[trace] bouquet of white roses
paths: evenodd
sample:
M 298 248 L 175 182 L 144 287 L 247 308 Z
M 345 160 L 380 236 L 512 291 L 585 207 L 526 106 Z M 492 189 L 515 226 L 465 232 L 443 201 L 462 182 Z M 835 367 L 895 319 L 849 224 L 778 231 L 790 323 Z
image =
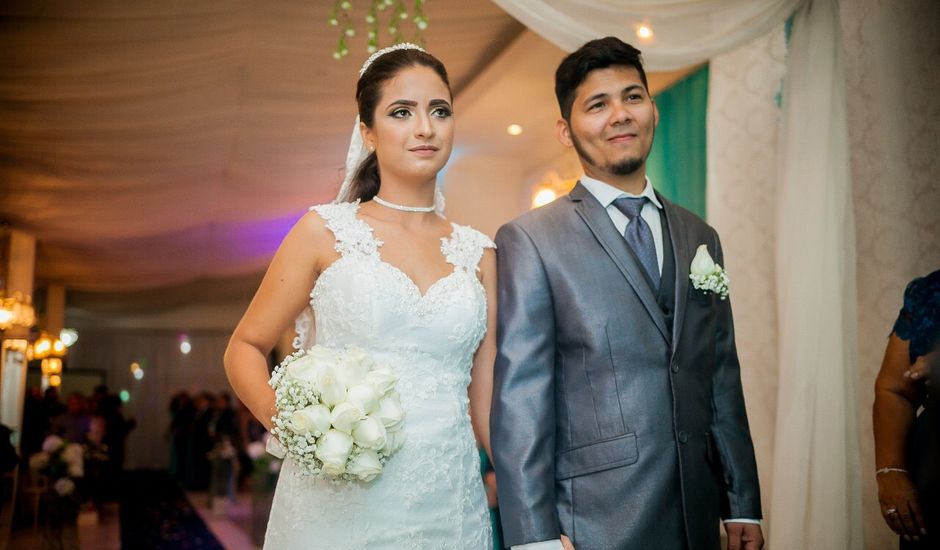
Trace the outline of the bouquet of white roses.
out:
M 272 418 L 274 425 L 271 431 L 285 451 L 305 474 L 336 479 L 370 481 L 380 474 L 387 459 L 400 448 L 404 441 L 402 428 L 404 416 L 398 393 L 394 389 L 398 378 L 391 370 L 377 366 L 367 352 L 357 347 L 335 350 L 319 344 L 309 349 L 296 352 L 276 367 L 269 383 L 275 389 L 277 414 Z

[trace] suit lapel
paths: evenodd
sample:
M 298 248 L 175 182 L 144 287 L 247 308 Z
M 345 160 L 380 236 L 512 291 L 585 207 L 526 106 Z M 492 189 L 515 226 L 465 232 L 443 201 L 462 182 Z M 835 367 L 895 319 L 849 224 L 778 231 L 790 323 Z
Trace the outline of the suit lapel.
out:
M 652 290 L 641 270 L 642 269 L 627 249 L 625 240 L 617 231 L 605 210 L 588 190 L 578 183 L 568 196 L 575 206 L 575 210 L 588 227 L 604 250 L 611 258 L 638 296 L 659 331 L 667 342 L 670 340 L 666 325 Z
M 675 284 L 675 306 L 673 322 L 672 349 L 674 353 L 679 343 L 686 308 L 690 282 L 689 278 L 691 261 L 687 239 L 686 228 L 679 215 L 675 206 L 657 193 L 657 196 L 663 205 L 663 209 L 667 222 L 674 255 L 676 279 Z

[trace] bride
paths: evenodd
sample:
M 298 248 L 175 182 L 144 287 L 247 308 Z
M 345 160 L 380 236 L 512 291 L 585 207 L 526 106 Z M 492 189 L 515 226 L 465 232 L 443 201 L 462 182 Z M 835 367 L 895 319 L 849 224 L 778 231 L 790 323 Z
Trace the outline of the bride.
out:
M 236 394 L 267 428 L 271 428 L 275 397 L 268 383 L 267 356 L 289 324 L 309 305 L 314 314 L 316 343 L 331 347 L 359 346 L 396 371 L 405 419 L 403 445 L 376 480 L 366 483 L 329 481 L 302 475 L 289 457 L 281 470 L 266 534 L 265 548 L 491 549 L 491 530 L 475 440 L 487 446 L 492 370 L 495 353 L 496 265 L 491 239 L 473 229 L 448 222 L 442 215 L 443 202 L 435 180 L 451 153 L 454 129 L 452 95 L 442 62 L 412 44 L 402 44 L 377 52 L 362 66 L 356 92 L 359 120 L 347 162 L 347 177 L 336 203 L 312 207 L 287 234 L 225 352 L 225 369 Z

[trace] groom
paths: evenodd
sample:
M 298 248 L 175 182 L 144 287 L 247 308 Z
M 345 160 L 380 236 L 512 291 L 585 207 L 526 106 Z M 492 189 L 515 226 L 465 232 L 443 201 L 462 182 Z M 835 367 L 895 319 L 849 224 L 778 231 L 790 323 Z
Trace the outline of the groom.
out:
M 690 282 L 690 265 L 700 244 L 719 264 L 723 264 L 718 234 L 699 218 L 655 193 L 645 175 L 646 164 L 659 114 L 649 94 L 638 49 L 611 37 L 589 42 L 566 58 L 557 69 L 555 89 L 562 117 L 557 124 L 558 140 L 578 153 L 585 175 L 569 195 L 502 226 L 496 237 L 499 266 L 498 352 L 491 422 L 491 439 L 505 543 L 516 549 L 592 549 L 718 550 L 723 520 L 731 548 L 759 549 L 763 545 L 758 477 L 743 398 L 729 301 Z

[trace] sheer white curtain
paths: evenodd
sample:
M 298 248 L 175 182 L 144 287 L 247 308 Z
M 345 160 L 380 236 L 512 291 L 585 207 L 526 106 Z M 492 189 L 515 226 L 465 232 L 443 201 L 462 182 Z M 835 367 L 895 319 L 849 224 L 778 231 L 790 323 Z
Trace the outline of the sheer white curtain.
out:
M 849 175 L 847 126 L 841 36 L 836 1 L 813 1 L 799 10 L 794 21 L 784 97 L 784 120 L 780 154 L 781 168 L 776 211 L 776 260 L 779 339 L 779 383 L 772 497 L 770 543 L 774 548 L 862 549 L 860 456 L 856 411 L 856 271 L 854 219 Z
M 772 474 L 773 495 L 767 515 L 770 548 L 862 548 L 859 446 L 855 412 L 855 248 L 847 149 L 844 81 L 837 0 L 644 0 L 493 0 L 546 39 L 570 52 L 590 39 L 613 34 L 640 47 L 648 70 L 667 70 L 707 60 L 764 35 L 795 13 L 787 70 L 783 109 L 784 129 L 779 141 L 775 240 L 779 378 Z M 644 40 L 638 30 L 642 24 L 652 30 L 652 37 Z

